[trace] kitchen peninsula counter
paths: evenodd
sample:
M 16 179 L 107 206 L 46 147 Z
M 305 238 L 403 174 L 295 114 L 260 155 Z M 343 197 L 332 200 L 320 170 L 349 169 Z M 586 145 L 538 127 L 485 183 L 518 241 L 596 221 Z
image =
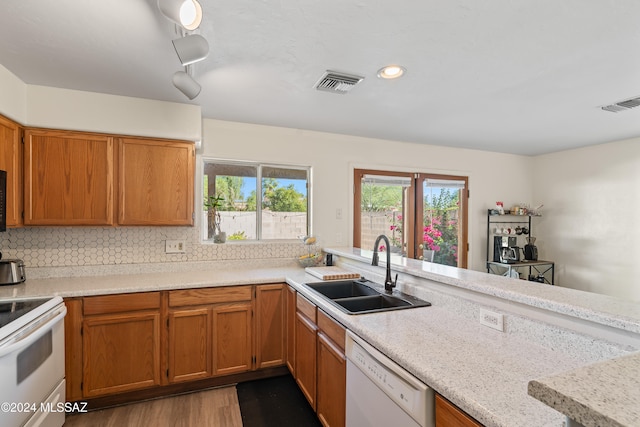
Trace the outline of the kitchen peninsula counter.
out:
M 561 426 L 565 417 L 527 394 L 530 380 L 550 378 L 604 361 L 615 360 L 640 349 L 640 311 L 635 315 L 632 304 L 622 305 L 619 316 L 609 304 L 612 300 L 600 295 L 595 309 L 589 307 L 589 296 L 579 296 L 575 305 L 569 304 L 570 290 L 503 278 L 498 276 L 407 260 L 393 266 L 394 273 L 400 273 L 399 284 L 402 290 L 432 302 L 434 306 L 370 314 L 347 315 L 302 284 L 320 281 L 289 260 L 252 260 L 116 266 L 42 270 L 32 273 L 25 284 L 0 288 L 0 298 L 58 295 L 68 297 L 206 287 L 287 282 L 338 321 L 370 343 L 487 427 L 514 426 Z M 615 343 L 600 338 L 580 335 L 527 317 L 530 312 L 538 313 L 546 310 L 554 317 L 571 317 L 583 324 L 620 332 L 623 336 Z M 348 248 L 329 250 L 341 267 L 357 272 L 378 283 L 384 279 L 384 267 L 370 267 L 370 256 L 364 251 Z M 479 304 L 505 314 L 505 333 L 479 325 L 477 311 Z M 586 390 L 596 390 L 586 378 L 581 378 Z M 589 342 L 589 351 L 583 350 Z

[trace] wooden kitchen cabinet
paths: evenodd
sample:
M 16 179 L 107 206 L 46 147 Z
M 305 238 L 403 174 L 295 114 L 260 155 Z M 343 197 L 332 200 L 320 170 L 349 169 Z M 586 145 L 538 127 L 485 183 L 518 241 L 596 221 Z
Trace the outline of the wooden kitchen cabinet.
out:
M 346 329 L 330 317 L 298 292 L 296 296 L 295 331 L 295 379 L 301 390 L 315 411 L 322 424 L 327 427 L 341 427 L 345 425 L 346 405 L 346 359 L 344 350 Z
M 317 337 L 316 314 L 316 306 L 298 292 L 296 298 L 295 346 L 296 361 L 295 364 L 295 378 L 298 385 L 314 410 L 316 409 L 316 380 L 317 358 L 316 347 Z
M 23 225 L 22 214 L 22 154 L 23 152 L 21 143 L 22 129 L 18 124 L 0 115 L 0 170 L 7 171 L 6 214 L 6 223 L 7 227 L 17 227 Z
M 83 397 L 95 397 L 141 389 L 161 385 L 160 357 L 161 353 L 160 336 L 160 292 L 101 296 L 84 298 L 82 330 L 83 328 Z
M 88 399 L 100 401 L 99 405 L 126 402 L 130 399 L 155 397 L 250 379 L 260 378 L 264 375 L 282 374 L 285 370 L 285 284 L 245 285 L 81 297 L 64 299 L 68 312 L 65 322 L 65 341 L 67 382 L 67 396 L 70 401 Z
M 286 303 L 286 364 L 291 374 L 295 376 L 295 335 L 296 313 L 296 290 L 290 286 L 287 286 L 285 299 Z
M 318 310 L 317 317 L 318 322 L 317 349 L 317 406 L 316 410 L 318 418 L 325 427 L 344 427 L 346 412 L 346 370 L 345 339 L 346 329 L 328 316 L 322 310 Z
M 435 409 L 436 427 L 484 427 L 461 410 L 438 394 L 435 395 Z
M 229 287 L 176 290 L 169 292 L 168 300 L 169 314 L 169 382 L 176 382 L 249 371 L 252 367 L 253 352 L 252 341 L 252 286 L 235 286 Z
M 285 312 L 285 284 L 271 284 L 267 285 L 256 285 L 256 369 L 261 369 L 276 366 L 280 366 L 285 364 L 286 357 Z
M 253 356 L 252 347 L 252 304 L 248 302 L 220 306 L 213 309 L 214 353 L 214 375 L 224 375 L 249 371 L 252 367 Z
M 25 134 L 24 157 L 24 225 L 113 225 L 114 158 L 113 138 L 105 135 L 65 131 L 26 129 Z
M 169 338 L 169 365 L 167 374 L 169 383 L 196 380 L 212 376 L 212 317 L 211 308 L 199 308 L 170 310 L 168 316 Z
M 193 185 L 195 148 L 193 143 L 139 138 L 117 138 L 119 156 L 118 169 L 119 173 L 118 186 L 118 224 L 123 225 L 193 225 L 194 219 Z

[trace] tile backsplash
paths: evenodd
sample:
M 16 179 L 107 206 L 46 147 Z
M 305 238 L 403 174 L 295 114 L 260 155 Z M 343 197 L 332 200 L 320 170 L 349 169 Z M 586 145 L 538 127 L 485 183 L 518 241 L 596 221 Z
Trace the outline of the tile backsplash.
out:
M 198 227 L 24 227 L 26 228 L 9 229 L 4 233 L 0 233 L 0 250 L 4 259 L 15 258 L 22 259 L 27 267 L 63 267 L 152 263 L 161 263 L 255 259 L 293 259 L 304 253 L 304 247 L 300 242 L 292 241 L 274 242 L 236 241 L 223 244 L 201 243 Z M 165 254 L 165 241 L 169 240 L 185 240 L 185 254 Z

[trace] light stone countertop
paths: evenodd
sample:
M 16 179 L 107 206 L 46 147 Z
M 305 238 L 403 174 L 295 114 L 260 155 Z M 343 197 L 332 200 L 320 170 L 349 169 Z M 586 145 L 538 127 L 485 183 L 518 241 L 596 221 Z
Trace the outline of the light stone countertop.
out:
M 399 337 L 380 335 L 381 326 L 361 329 L 356 325 L 350 325 L 358 333 L 369 334 L 373 344 L 405 367 L 413 367 L 415 374 L 477 419 L 487 425 L 559 425 L 563 425 L 564 417 L 558 415 L 563 414 L 587 427 L 606 426 L 640 427 L 640 352 L 634 352 L 594 363 L 577 362 L 565 357 L 562 352 L 550 351 L 548 347 L 538 348 L 531 342 L 520 342 L 507 336 L 491 337 L 494 332 L 470 323 L 452 318 L 447 324 L 456 324 L 454 330 L 448 332 L 436 356 L 449 355 L 452 359 L 435 359 L 444 364 L 441 380 L 435 375 L 432 382 L 419 374 L 427 375 L 435 368 L 433 363 L 420 365 L 419 358 L 406 346 L 387 347 L 386 343 Z M 640 304 L 602 295 L 518 280 L 399 258 L 399 266 L 392 260 L 392 272 L 402 272 L 537 308 L 622 330 L 623 335 L 636 335 L 640 330 Z M 371 252 L 353 248 L 327 249 L 335 255 L 370 264 Z M 547 419 L 543 410 L 536 419 L 537 407 L 521 395 L 526 388 L 529 395 L 555 409 Z M 413 331 L 416 335 L 407 334 L 406 342 L 415 342 L 418 337 L 426 334 L 420 327 Z M 426 313 L 413 321 L 416 325 L 428 318 L 427 311 L 437 312 L 437 307 L 420 309 Z M 464 380 L 443 392 L 439 388 L 443 382 Z M 456 357 L 455 349 L 472 352 L 473 358 Z M 458 375 L 445 376 L 452 362 Z M 439 320 L 447 319 L 451 313 L 434 316 Z M 492 399 L 485 401 L 486 395 L 493 392 Z M 453 348 L 443 351 L 446 346 L 453 342 Z M 493 348 L 486 346 L 492 342 L 498 346 Z M 428 349 L 429 339 L 422 342 Z M 493 386 L 483 385 L 488 380 Z M 546 371 L 556 373 L 542 374 Z
M 559 351 L 490 329 L 439 306 L 361 315 L 347 315 L 301 284 L 320 280 L 307 274 L 293 261 L 248 260 L 231 262 L 206 262 L 89 267 L 69 270 L 47 270 L 27 272 L 28 281 L 21 285 L 0 287 L 0 298 L 33 297 L 56 295 L 67 297 L 218 286 L 286 282 L 295 287 L 325 311 L 487 427 L 526 426 L 563 426 L 564 416 L 527 394 L 528 381 L 539 378 L 551 378 L 549 384 L 541 380 L 547 394 L 554 389 L 556 375 L 560 382 L 566 372 L 578 372 L 585 367 L 585 362 Z M 576 306 L 561 301 L 570 295 L 563 296 L 562 288 L 553 288 L 561 295 L 550 298 L 544 291 L 550 286 L 526 286 L 522 293 L 512 285 L 513 280 L 487 274 L 432 265 L 427 270 L 422 262 L 419 269 L 410 263 L 392 269 L 439 282 L 521 302 L 526 301 L 541 307 L 550 306 L 555 310 L 574 313 L 590 319 L 630 330 L 640 330 L 640 321 L 636 320 L 632 307 L 626 307 L 620 317 L 607 312 L 608 302 L 603 302 L 595 310 L 584 307 L 588 298 L 579 298 Z M 367 263 L 366 251 L 337 249 L 329 252 Z M 587 390 L 593 390 L 587 377 L 581 379 Z M 62 275 L 74 277 L 54 277 Z

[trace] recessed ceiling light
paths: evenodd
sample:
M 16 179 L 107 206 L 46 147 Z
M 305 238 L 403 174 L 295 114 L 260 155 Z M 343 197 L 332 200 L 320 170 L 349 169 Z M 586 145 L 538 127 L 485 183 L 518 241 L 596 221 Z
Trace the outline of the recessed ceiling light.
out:
M 377 74 L 378 78 L 389 79 L 393 79 L 401 77 L 406 72 L 405 68 L 399 65 L 389 65 L 380 69 Z

